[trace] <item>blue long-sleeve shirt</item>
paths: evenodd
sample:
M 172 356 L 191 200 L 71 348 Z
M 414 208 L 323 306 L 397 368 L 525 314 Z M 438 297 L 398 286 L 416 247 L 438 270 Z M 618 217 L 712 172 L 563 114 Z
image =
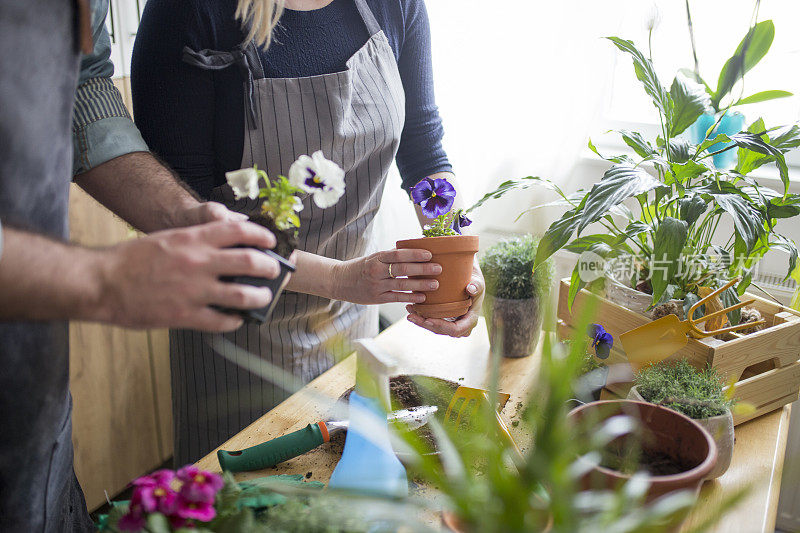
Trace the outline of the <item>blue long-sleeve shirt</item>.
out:
M 225 183 L 224 173 L 241 166 L 245 126 L 243 74 L 236 66 L 219 71 L 206 71 L 182 62 L 181 51 L 185 45 L 193 49 L 232 50 L 246 37 L 234 16 L 236 0 L 148 0 L 138 32 L 132 59 L 132 85 L 135 120 L 152 151 L 166 160 L 186 182 L 205 198 L 215 186 Z M 406 96 L 406 119 L 396 160 L 405 188 L 410 188 L 426 175 L 452 169 L 442 146 L 443 127 L 434 98 L 430 45 L 430 27 L 423 0 L 367 0 L 394 51 Z M 367 30 L 352 0 L 333 0 L 327 7 L 311 11 L 285 10 L 268 51 L 259 51 L 268 78 L 301 77 L 344 71 L 346 62 L 368 39 Z

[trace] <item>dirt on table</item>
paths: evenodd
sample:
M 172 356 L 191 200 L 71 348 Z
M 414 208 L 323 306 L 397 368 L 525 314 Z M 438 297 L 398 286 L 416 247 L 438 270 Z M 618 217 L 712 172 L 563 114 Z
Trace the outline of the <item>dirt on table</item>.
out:
M 390 378 L 389 383 L 392 410 L 409 409 L 425 405 L 432 405 L 439 408 L 435 416 L 443 422 L 446 410 L 459 384 L 455 382 L 435 377 L 416 375 L 401 375 Z M 426 446 L 432 450 L 437 452 L 435 439 L 428 425 L 425 425 L 416 430 L 417 435 L 422 439 Z M 345 439 L 345 433 L 331 437 L 331 450 L 338 454 L 343 450 Z M 350 388 L 340 397 L 341 401 L 347 402 L 354 388 Z

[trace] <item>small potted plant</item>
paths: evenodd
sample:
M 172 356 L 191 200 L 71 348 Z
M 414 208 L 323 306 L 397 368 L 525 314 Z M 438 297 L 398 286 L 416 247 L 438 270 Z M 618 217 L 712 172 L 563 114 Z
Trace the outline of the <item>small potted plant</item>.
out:
M 709 478 L 715 478 L 724 474 L 731 462 L 734 440 L 734 429 L 731 408 L 734 402 L 725 394 L 721 378 L 714 369 L 698 370 L 682 359 L 676 362 L 663 362 L 648 366 L 635 376 L 634 385 L 627 398 L 657 404 L 680 412 L 693 419 L 710 433 L 717 444 L 719 456 L 715 469 L 709 474 Z
M 552 278 L 553 268 L 551 259 L 534 269 L 538 239 L 530 235 L 504 240 L 489 248 L 479 262 L 486 282 L 486 297 L 484 301 L 484 308 L 493 352 L 500 353 L 506 357 L 518 358 L 531 355 L 536 347 L 542 322 L 542 307 L 548 300 Z
M 449 318 L 463 316 L 469 309 L 472 302 L 466 289 L 473 272 L 474 257 L 478 250 L 479 237 L 460 234 L 463 228 L 472 223 L 465 214 L 480 204 L 477 204 L 468 210 L 452 209 L 456 195 L 455 188 L 444 178 L 424 178 L 411 191 L 412 199 L 433 222 L 423 228 L 423 238 L 401 240 L 396 243 L 397 249 L 427 249 L 433 256 L 431 261 L 440 264 L 443 272 L 434 278 L 440 283 L 437 289 L 426 293 L 425 303 L 414 305 L 414 311 L 425 318 Z
M 290 261 L 297 244 L 297 229 L 302 224 L 299 215 L 304 206 L 301 196 L 310 196 L 318 207 L 326 208 L 335 204 L 345 191 L 344 172 L 336 163 L 325 158 L 320 150 L 310 156 L 302 155 L 289 168 L 289 177 L 279 176 L 271 180 L 266 173 L 255 166 L 225 173 L 226 179 L 237 200 L 246 198 L 252 200 L 262 199 L 257 211 L 249 213 L 250 220 L 265 227 L 274 233 L 277 243 L 274 250 L 260 250 L 278 261 L 281 270 L 276 279 L 257 278 L 242 276 L 222 278 L 227 281 L 270 288 L 273 296 L 268 307 L 254 310 L 225 310 L 239 314 L 249 321 L 263 323 L 269 316 L 295 267 Z

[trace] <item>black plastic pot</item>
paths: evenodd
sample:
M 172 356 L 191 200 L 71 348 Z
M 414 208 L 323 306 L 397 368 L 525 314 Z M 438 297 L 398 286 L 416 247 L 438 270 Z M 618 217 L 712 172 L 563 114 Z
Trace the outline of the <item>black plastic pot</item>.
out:
M 536 348 L 542 323 L 542 315 L 540 311 L 540 301 L 538 297 L 527 299 L 506 299 L 487 295 L 483 305 L 486 318 L 492 353 L 501 353 L 504 357 L 519 358 L 531 355 Z
M 240 315 L 245 321 L 260 324 L 264 324 L 271 314 L 288 280 L 288 275 L 296 270 L 295 266 L 285 258 L 271 250 L 265 249 L 254 248 L 274 259 L 278 262 L 280 269 L 279 275 L 274 279 L 261 278 L 248 276 L 228 276 L 220 278 L 222 281 L 227 282 L 250 285 L 258 287 L 265 287 L 269 288 L 272 294 L 272 299 L 266 308 L 244 310 L 242 309 L 220 308 L 223 312 Z

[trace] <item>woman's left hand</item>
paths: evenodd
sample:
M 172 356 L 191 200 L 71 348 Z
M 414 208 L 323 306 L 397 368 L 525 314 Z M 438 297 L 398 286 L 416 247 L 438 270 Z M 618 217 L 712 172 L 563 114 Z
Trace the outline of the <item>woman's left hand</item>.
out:
M 465 337 L 469 335 L 477 324 L 481 311 L 485 287 L 484 278 L 477 264 L 474 264 L 472 278 L 466 289 L 472 300 L 472 304 L 467 313 L 453 321 L 441 319 L 425 318 L 414 312 L 411 304 L 406 307 L 409 313 L 407 319 L 414 324 L 438 334 L 454 337 Z

